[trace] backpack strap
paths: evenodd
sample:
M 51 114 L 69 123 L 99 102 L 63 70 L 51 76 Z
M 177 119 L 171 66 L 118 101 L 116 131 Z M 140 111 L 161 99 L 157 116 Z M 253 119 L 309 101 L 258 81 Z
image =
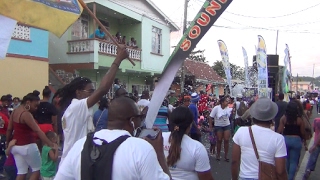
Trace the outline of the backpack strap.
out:
M 113 161 L 114 155 L 114 154 L 117 149 L 129 136 L 127 135 L 121 136 L 109 143 L 106 141 L 102 139 L 96 138 L 94 137 L 94 133 L 90 133 L 87 135 L 87 139 L 84 145 L 83 149 L 81 153 L 81 179 L 100 180 L 112 180 Z M 98 139 L 102 141 L 102 145 L 96 145 L 93 141 Z

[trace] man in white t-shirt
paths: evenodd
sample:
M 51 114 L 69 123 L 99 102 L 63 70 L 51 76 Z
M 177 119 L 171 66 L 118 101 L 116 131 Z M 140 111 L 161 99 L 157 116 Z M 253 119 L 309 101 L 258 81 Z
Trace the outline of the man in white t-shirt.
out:
M 61 162 L 63 162 L 69 151 L 75 142 L 80 139 L 86 136 L 90 132 L 94 131 L 94 127 L 92 117 L 93 112 L 92 107 L 108 92 L 111 87 L 113 80 L 122 61 L 128 57 L 128 53 L 124 46 L 118 47 L 118 53 L 116 58 L 112 64 L 110 68 L 104 77 L 103 77 L 97 90 L 95 88 L 92 82 L 89 78 L 83 77 L 78 77 L 73 80 L 62 88 L 61 91 L 59 103 L 61 108 L 64 112 L 61 120 L 64 137 L 64 141 L 63 152 Z
M 170 173 L 166 161 L 163 149 L 163 142 L 162 133 L 159 134 L 155 140 L 146 139 L 146 140 L 140 138 L 132 137 L 136 134 L 137 130 L 141 125 L 142 120 L 146 116 L 143 114 L 141 115 L 135 103 L 132 99 L 125 97 L 120 97 L 113 100 L 109 106 L 108 117 L 108 129 L 102 129 L 94 134 L 94 144 L 101 146 L 100 150 L 103 149 L 102 140 L 107 141 L 105 142 L 110 143 L 122 136 L 130 136 L 118 146 L 113 156 L 112 173 L 112 179 L 119 180 L 170 180 Z M 81 164 L 88 164 L 82 162 L 84 145 L 87 137 L 85 137 L 76 142 L 61 165 L 54 180 L 81 180 L 83 171 Z M 93 166 L 102 171 L 107 171 L 107 167 Z M 101 156 L 106 157 L 102 155 L 108 152 L 108 148 L 104 151 L 100 151 Z M 92 166 L 87 165 L 91 168 Z M 88 162 L 89 164 L 93 162 Z
M 232 179 L 251 179 L 258 180 L 259 163 L 255 154 L 252 141 L 250 137 L 249 128 L 253 129 L 252 130 L 253 138 L 257 148 L 257 151 L 260 161 L 275 165 L 277 179 L 288 179 L 286 169 L 286 158 L 287 154 L 286 150 L 286 146 L 283 135 L 277 133 L 270 129 L 273 120 L 277 113 L 278 109 L 277 105 L 268 98 L 259 98 L 250 108 L 249 110 L 252 117 L 255 125 L 251 127 L 240 127 L 235 134 L 233 138 L 234 144 L 233 143 L 232 162 Z M 240 168 L 240 174 L 239 171 L 239 166 Z
M 137 103 L 138 106 L 140 110 L 141 111 L 150 104 L 149 98 L 150 100 L 150 94 L 148 90 L 144 90 L 142 93 L 141 98 Z

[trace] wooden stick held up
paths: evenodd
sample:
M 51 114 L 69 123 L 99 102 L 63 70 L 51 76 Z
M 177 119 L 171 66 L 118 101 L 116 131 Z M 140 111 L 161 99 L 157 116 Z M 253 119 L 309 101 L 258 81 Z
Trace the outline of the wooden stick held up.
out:
M 114 39 L 110 33 L 99 20 L 88 7 L 86 4 L 86 3 L 83 2 L 83 0 L 78 0 L 81 5 L 89 14 L 96 22 L 102 29 L 104 33 L 105 32 L 107 36 L 111 37 L 110 38 L 117 47 L 119 47 L 119 43 Z M 131 58 L 130 60 L 129 56 L 127 59 L 131 62 L 134 67 L 135 65 L 135 64 Z

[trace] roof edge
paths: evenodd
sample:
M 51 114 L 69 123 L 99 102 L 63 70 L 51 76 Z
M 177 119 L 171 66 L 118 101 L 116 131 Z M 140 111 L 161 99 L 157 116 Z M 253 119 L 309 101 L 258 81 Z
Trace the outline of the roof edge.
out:
M 179 31 L 180 29 L 169 17 L 165 15 L 165 13 L 160 10 L 151 0 L 145 0 L 148 4 L 152 6 L 155 10 L 159 12 L 161 16 L 163 16 L 167 21 L 168 19 L 168 21 L 172 26 L 173 27 L 174 27 L 176 31 Z

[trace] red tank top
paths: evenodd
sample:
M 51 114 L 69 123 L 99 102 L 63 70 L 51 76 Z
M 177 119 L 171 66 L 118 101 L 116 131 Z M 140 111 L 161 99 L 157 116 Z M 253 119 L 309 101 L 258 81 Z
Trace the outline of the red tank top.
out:
M 23 112 L 22 112 L 19 118 L 19 123 L 15 122 L 13 122 L 13 128 L 14 130 L 13 139 L 16 139 L 16 145 L 22 146 L 23 145 L 31 144 L 36 142 L 34 135 L 34 133 L 32 129 L 26 124 L 24 124 L 20 123 L 21 116 L 25 111 Z

